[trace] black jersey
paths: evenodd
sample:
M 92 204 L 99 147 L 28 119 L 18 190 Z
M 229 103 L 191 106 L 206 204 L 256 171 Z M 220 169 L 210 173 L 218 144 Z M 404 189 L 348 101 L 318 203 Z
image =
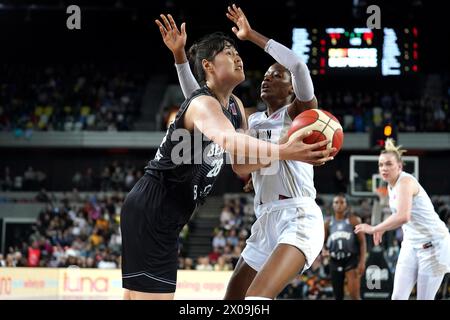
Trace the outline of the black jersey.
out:
M 183 122 L 184 116 L 192 100 L 197 97 L 202 95 L 215 96 L 206 85 L 193 93 L 189 98 L 185 100 L 177 114 L 174 122 L 170 125 L 164 138 L 157 151 L 155 158 L 149 162 L 145 169 L 146 172 L 151 174 L 152 170 L 163 174 L 165 183 L 177 184 L 177 190 L 183 193 L 190 192 L 191 204 L 196 205 L 203 202 L 208 195 L 224 165 L 226 156 L 223 149 L 218 145 L 210 140 L 199 131 L 189 132 L 183 127 Z M 240 128 L 242 123 L 242 116 L 238 104 L 231 95 L 227 109 L 222 108 L 224 114 L 230 121 L 236 129 Z
M 341 220 L 337 220 L 332 216 L 329 226 L 329 235 L 327 241 L 327 247 L 330 252 L 330 256 L 335 259 L 339 260 L 359 253 L 359 246 L 358 241 L 354 233 L 354 227 L 350 222 L 348 218 Z

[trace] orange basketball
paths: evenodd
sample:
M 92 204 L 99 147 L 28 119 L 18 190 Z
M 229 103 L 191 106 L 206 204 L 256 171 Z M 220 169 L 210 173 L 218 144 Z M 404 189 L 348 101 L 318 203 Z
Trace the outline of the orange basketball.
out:
M 325 140 L 331 141 L 325 146 L 319 150 L 329 149 L 333 147 L 338 149 L 330 155 L 335 156 L 339 151 L 343 144 L 344 136 L 342 127 L 337 118 L 327 111 L 316 109 L 311 109 L 303 112 L 294 119 L 290 129 L 288 130 L 289 140 L 311 130 L 312 134 L 303 140 L 306 144 L 311 144 Z

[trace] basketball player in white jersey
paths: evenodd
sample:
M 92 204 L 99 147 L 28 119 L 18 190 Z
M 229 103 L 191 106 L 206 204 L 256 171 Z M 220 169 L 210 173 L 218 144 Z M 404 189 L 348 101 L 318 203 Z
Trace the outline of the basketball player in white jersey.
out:
M 395 273 L 392 300 L 407 300 L 415 284 L 417 283 L 417 300 L 433 300 L 440 286 L 445 274 L 450 271 L 450 238 L 448 230 L 437 214 L 427 193 L 413 176 L 403 171 L 402 155 L 405 151 L 394 145 L 393 139 L 387 139 L 385 147 L 379 158 L 379 171 L 384 181 L 388 182 L 389 205 L 393 214 L 383 222 L 375 226 L 371 226 L 367 224 L 360 224 L 355 227 L 355 233 L 363 232 L 373 234 L 375 246 L 381 242 L 382 234 L 386 231 L 402 227 L 404 235 Z
M 313 181 L 313 166 L 304 162 L 292 161 L 279 161 L 264 169 L 261 164 L 249 165 L 234 164 L 233 169 L 240 175 L 251 173 L 255 190 L 255 211 L 257 220 L 252 227 L 251 235 L 229 283 L 225 299 L 274 299 L 299 272 L 308 269 L 321 251 L 324 235 L 322 212 L 315 202 L 316 192 Z M 258 138 L 276 143 L 284 139 L 293 119 L 302 111 L 317 107 L 317 101 L 314 95 L 313 84 L 306 65 L 291 50 L 271 39 L 270 40 L 252 29 L 241 9 L 234 5 L 228 8 L 227 17 L 237 25 L 232 30 L 240 40 L 250 40 L 268 52 L 277 62 L 267 70 L 261 88 L 261 97 L 267 106 L 267 111 L 253 114 L 248 119 L 249 128 L 258 134 Z M 199 87 L 189 68 L 189 64 L 176 64 L 181 86 L 186 97 Z M 174 53 L 175 60 L 184 53 L 184 47 L 182 52 Z M 173 19 L 170 18 L 174 28 Z

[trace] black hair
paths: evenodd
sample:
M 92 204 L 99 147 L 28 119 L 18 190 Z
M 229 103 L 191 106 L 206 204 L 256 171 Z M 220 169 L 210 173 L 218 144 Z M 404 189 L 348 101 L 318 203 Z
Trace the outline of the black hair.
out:
M 189 62 L 195 76 L 198 82 L 203 84 L 206 80 L 206 76 L 202 64 L 202 60 L 205 59 L 209 61 L 212 61 L 216 55 L 222 51 L 226 46 L 230 45 L 237 49 L 235 42 L 232 38 L 225 34 L 221 32 L 214 32 L 216 33 L 209 34 L 203 37 L 191 46 L 188 52 Z
M 345 198 L 347 198 L 346 194 L 342 192 L 339 192 L 339 193 L 334 196 L 336 197 L 340 197 L 346 199 L 344 200 L 348 200 Z

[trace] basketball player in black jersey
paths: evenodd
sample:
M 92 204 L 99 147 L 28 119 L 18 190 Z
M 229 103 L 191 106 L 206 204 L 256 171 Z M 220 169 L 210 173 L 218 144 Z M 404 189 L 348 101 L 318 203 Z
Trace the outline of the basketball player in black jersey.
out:
M 197 80 L 205 85 L 195 92 L 182 104 L 174 122 L 170 126 L 154 158 L 145 169 L 145 174 L 136 184 L 126 198 L 121 212 L 122 248 L 122 277 L 125 290 L 124 299 L 173 299 L 176 286 L 178 254 L 177 241 L 180 230 L 189 220 L 193 213 L 204 201 L 210 192 L 216 179 L 225 163 L 224 152 L 229 152 L 232 158 L 245 159 L 245 163 L 233 164 L 234 171 L 239 166 L 258 167 L 276 160 L 297 160 L 319 165 L 331 160 L 330 154 L 333 150 L 315 151 L 326 145 L 328 140 L 311 145 L 302 143 L 307 134 L 292 141 L 277 145 L 255 139 L 235 130 L 239 128 L 246 129 L 247 124 L 243 107 L 241 101 L 232 94 L 233 89 L 244 80 L 243 63 L 231 38 L 219 33 L 215 33 L 206 36 L 193 45 L 189 51 Z M 257 164 L 248 160 L 259 160 Z M 163 28 L 162 33 L 169 31 Z
M 330 271 L 334 295 L 336 300 L 343 300 L 344 296 L 344 292 L 345 278 L 347 281 L 347 286 L 350 296 L 354 300 L 360 300 L 360 278 L 365 269 L 366 245 L 366 240 L 364 235 L 358 234 L 356 238 L 354 231 L 354 226 L 361 223 L 361 219 L 356 216 L 346 214 L 347 208 L 347 202 L 345 196 L 340 194 L 333 198 L 333 205 L 334 216 L 325 222 L 325 244 L 330 256 Z

